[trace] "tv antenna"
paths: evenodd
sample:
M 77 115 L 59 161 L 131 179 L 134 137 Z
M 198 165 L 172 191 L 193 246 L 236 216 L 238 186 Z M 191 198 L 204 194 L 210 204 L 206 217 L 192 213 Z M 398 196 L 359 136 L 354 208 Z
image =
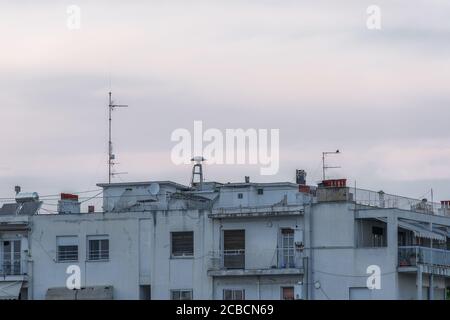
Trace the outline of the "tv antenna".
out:
M 124 105 L 114 104 L 113 100 L 112 99 L 112 94 L 113 93 L 109 92 L 109 130 L 108 151 L 108 183 L 111 183 L 111 180 L 114 175 L 123 174 L 125 174 L 125 172 L 113 172 L 112 169 L 115 164 L 117 164 L 117 163 L 113 161 L 115 160 L 115 156 L 113 153 L 112 132 L 112 111 L 116 108 L 121 108 L 128 107 L 128 105 Z
M 326 155 L 333 154 L 340 154 L 339 148 L 338 150 L 331 152 L 322 152 L 322 164 L 323 180 L 326 180 L 326 171 L 327 169 L 331 169 L 342 168 L 339 166 L 327 166 L 325 161 L 326 157 Z

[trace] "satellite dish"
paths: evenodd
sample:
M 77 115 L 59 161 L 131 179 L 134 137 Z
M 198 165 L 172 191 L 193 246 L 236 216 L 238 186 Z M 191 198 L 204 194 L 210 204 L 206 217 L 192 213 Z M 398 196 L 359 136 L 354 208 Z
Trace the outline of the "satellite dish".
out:
M 160 189 L 160 185 L 157 183 L 151 183 L 149 189 L 150 193 L 153 195 L 157 195 L 159 193 Z

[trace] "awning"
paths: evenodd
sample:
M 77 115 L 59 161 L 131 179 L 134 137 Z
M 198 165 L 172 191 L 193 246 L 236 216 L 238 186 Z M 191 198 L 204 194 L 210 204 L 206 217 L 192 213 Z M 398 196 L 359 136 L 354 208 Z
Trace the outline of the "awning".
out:
M 415 237 L 426 238 L 441 241 L 446 241 L 446 237 L 443 235 L 429 230 L 422 226 L 421 226 L 403 221 L 402 220 L 398 220 L 398 227 L 411 231 L 412 231 Z M 376 218 L 376 219 L 386 223 L 388 219 L 384 218 Z
M 441 241 L 446 241 L 446 237 L 441 234 L 427 230 L 426 228 L 413 224 L 402 221 L 398 221 L 398 226 L 404 229 L 412 231 L 416 237 L 426 238 Z
M 3 281 L 1 282 L 0 283 L 0 300 L 17 300 L 19 297 L 22 286 L 22 281 Z
M 435 232 L 444 236 L 445 237 L 446 237 L 450 238 L 450 232 L 448 228 L 446 227 L 444 227 L 445 230 L 442 229 L 438 227 L 435 227 L 435 225 L 433 225 L 433 232 Z
M 51 288 L 48 289 L 46 295 L 46 300 L 113 300 L 113 286 L 93 286 L 91 287 L 85 287 L 78 289 L 71 290 L 65 287 Z

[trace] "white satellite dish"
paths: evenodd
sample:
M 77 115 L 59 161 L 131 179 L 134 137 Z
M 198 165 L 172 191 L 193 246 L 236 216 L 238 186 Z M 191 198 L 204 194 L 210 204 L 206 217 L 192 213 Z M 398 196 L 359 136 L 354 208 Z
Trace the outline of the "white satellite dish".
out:
M 159 193 L 160 189 L 160 185 L 157 183 L 151 183 L 149 188 L 149 192 L 153 195 L 157 195 Z

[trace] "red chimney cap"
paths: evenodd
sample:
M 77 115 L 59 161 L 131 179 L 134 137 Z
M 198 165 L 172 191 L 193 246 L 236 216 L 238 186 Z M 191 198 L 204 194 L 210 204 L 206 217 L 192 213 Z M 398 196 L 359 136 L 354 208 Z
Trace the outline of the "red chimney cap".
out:
M 78 195 L 66 193 L 61 193 L 61 200 L 71 200 L 78 201 Z
M 328 180 L 323 180 L 322 182 L 324 187 L 346 187 L 346 185 L 347 179 L 330 179 Z

